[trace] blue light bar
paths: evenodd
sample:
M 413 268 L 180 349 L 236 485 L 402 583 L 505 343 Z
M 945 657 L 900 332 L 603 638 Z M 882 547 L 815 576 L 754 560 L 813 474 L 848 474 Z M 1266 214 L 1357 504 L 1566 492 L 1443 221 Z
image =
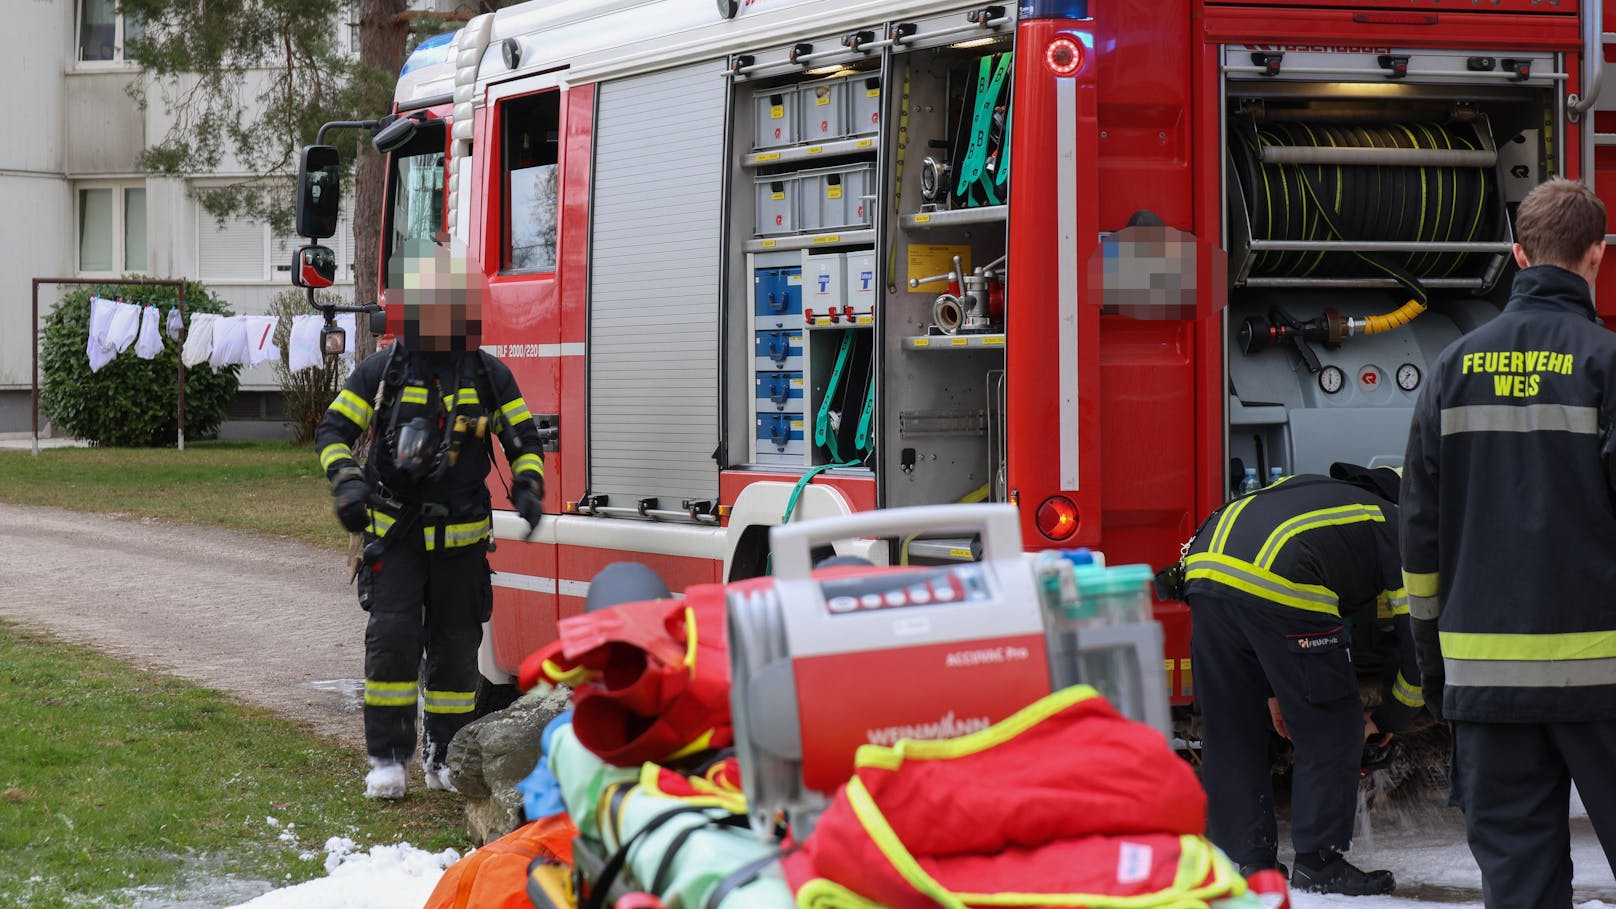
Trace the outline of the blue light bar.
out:
M 457 32 L 450 32 L 425 39 L 418 45 L 405 62 L 400 75 L 407 74 L 413 70 L 447 62 L 449 58 L 450 47 Z
M 1089 0 L 1021 0 L 1019 7 L 1019 19 L 1023 21 L 1033 19 L 1067 19 L 1080 20 L 1089 18 Z

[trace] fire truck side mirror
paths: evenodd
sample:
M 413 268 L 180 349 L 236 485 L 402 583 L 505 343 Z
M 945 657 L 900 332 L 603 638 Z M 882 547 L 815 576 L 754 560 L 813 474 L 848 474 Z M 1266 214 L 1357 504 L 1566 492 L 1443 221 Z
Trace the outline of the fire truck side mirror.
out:
M 334 283 L 336 272 L 335 254 L 330 248 L 317 245 L 304 245 L 297 247 L 294 251 L 291 268 L 293 284 L 299 287 L 316 289 L 329 287 Z
M 339 154 L 334 146 L 312 145 L 303 147 L 301 152 L 297 180 L 296 229 L 301 236 L 316 240 L 327 238 L 335 235 L 339 209 L 341 172 Z
M 381 129 L 372 137 L 372 144 L 378 153 L 387 154 L 405 145 L 414 136 L 419 121 L 413 115 L 398 118 Z

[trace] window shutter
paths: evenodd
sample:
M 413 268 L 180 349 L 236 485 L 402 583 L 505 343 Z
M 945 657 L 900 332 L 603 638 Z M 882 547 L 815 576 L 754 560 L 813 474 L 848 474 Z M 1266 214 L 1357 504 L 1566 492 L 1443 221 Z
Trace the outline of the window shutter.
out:
M 262 222 L 240 218 L 228 218 L 221 222 L 198 206 L 198 265 L 200 278 L 207 280 L 239 280 L 262 281 L 269 277 L 266 273 L 266 245 L 268 241 L 268 229 Z

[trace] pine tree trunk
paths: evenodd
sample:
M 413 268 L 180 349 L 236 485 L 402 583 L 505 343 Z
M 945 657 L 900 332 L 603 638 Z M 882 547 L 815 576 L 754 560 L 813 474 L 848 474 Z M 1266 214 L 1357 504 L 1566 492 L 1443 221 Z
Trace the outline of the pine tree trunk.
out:
M 360 0 L 358 9 L 361 75 L 366 90 L 359 95 L 367 106 L 360 116 L 367 118 L 381 116 L 391 111 L 392 90 L 403 62 L 403 52 L 409 28 L 405 16 L 406 0 Z M 355 168 L 355 192 L 353 220 L 354 302 L 361 305 L 375 303 L 381 264 L 379 260 L 385 176 L 385 158 L 374 151 L 369 142 L 364 141 Z M 369 333 L 366 319 L 359 321 L 358 353 L 362 356 L 374 349 L 374 340 Z

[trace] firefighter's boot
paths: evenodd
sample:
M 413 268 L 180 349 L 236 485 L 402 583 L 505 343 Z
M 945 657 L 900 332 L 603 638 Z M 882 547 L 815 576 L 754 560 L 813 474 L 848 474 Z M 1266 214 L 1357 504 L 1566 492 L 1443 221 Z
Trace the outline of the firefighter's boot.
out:
M 406 794 L 407 778 L 405 765 L 399 762 L 370 758 L 371 768 L 365 779 L 365 794 L 367 798 L 382 799 L 400 799 Z
M 458 791 L 451 781 L 449 767 L 443 764 L 427 764 L 424 768 L 424 776 L 427 789 L 451 792 Z
M 1276 861 L 1259 861 L 1242 864 L 1239 869 L 1241 876 L 1248 878 L 1257 873 L 1266 870 L 1274 870 L 1283 878 L 1289 878 L 1289 871 L 1284 864 Z
M 1297 856 L 1295 869 L 1290 879 L 1291 886 L 1296 890 L 1318 893 L 1330 893 L 1355 896 L 1391 894 L 1396 887 L 1393 872 L 1386 870 L 1364 871 L 1349 863 L 1340 853 L 1322 852 L 1315 854 Z

